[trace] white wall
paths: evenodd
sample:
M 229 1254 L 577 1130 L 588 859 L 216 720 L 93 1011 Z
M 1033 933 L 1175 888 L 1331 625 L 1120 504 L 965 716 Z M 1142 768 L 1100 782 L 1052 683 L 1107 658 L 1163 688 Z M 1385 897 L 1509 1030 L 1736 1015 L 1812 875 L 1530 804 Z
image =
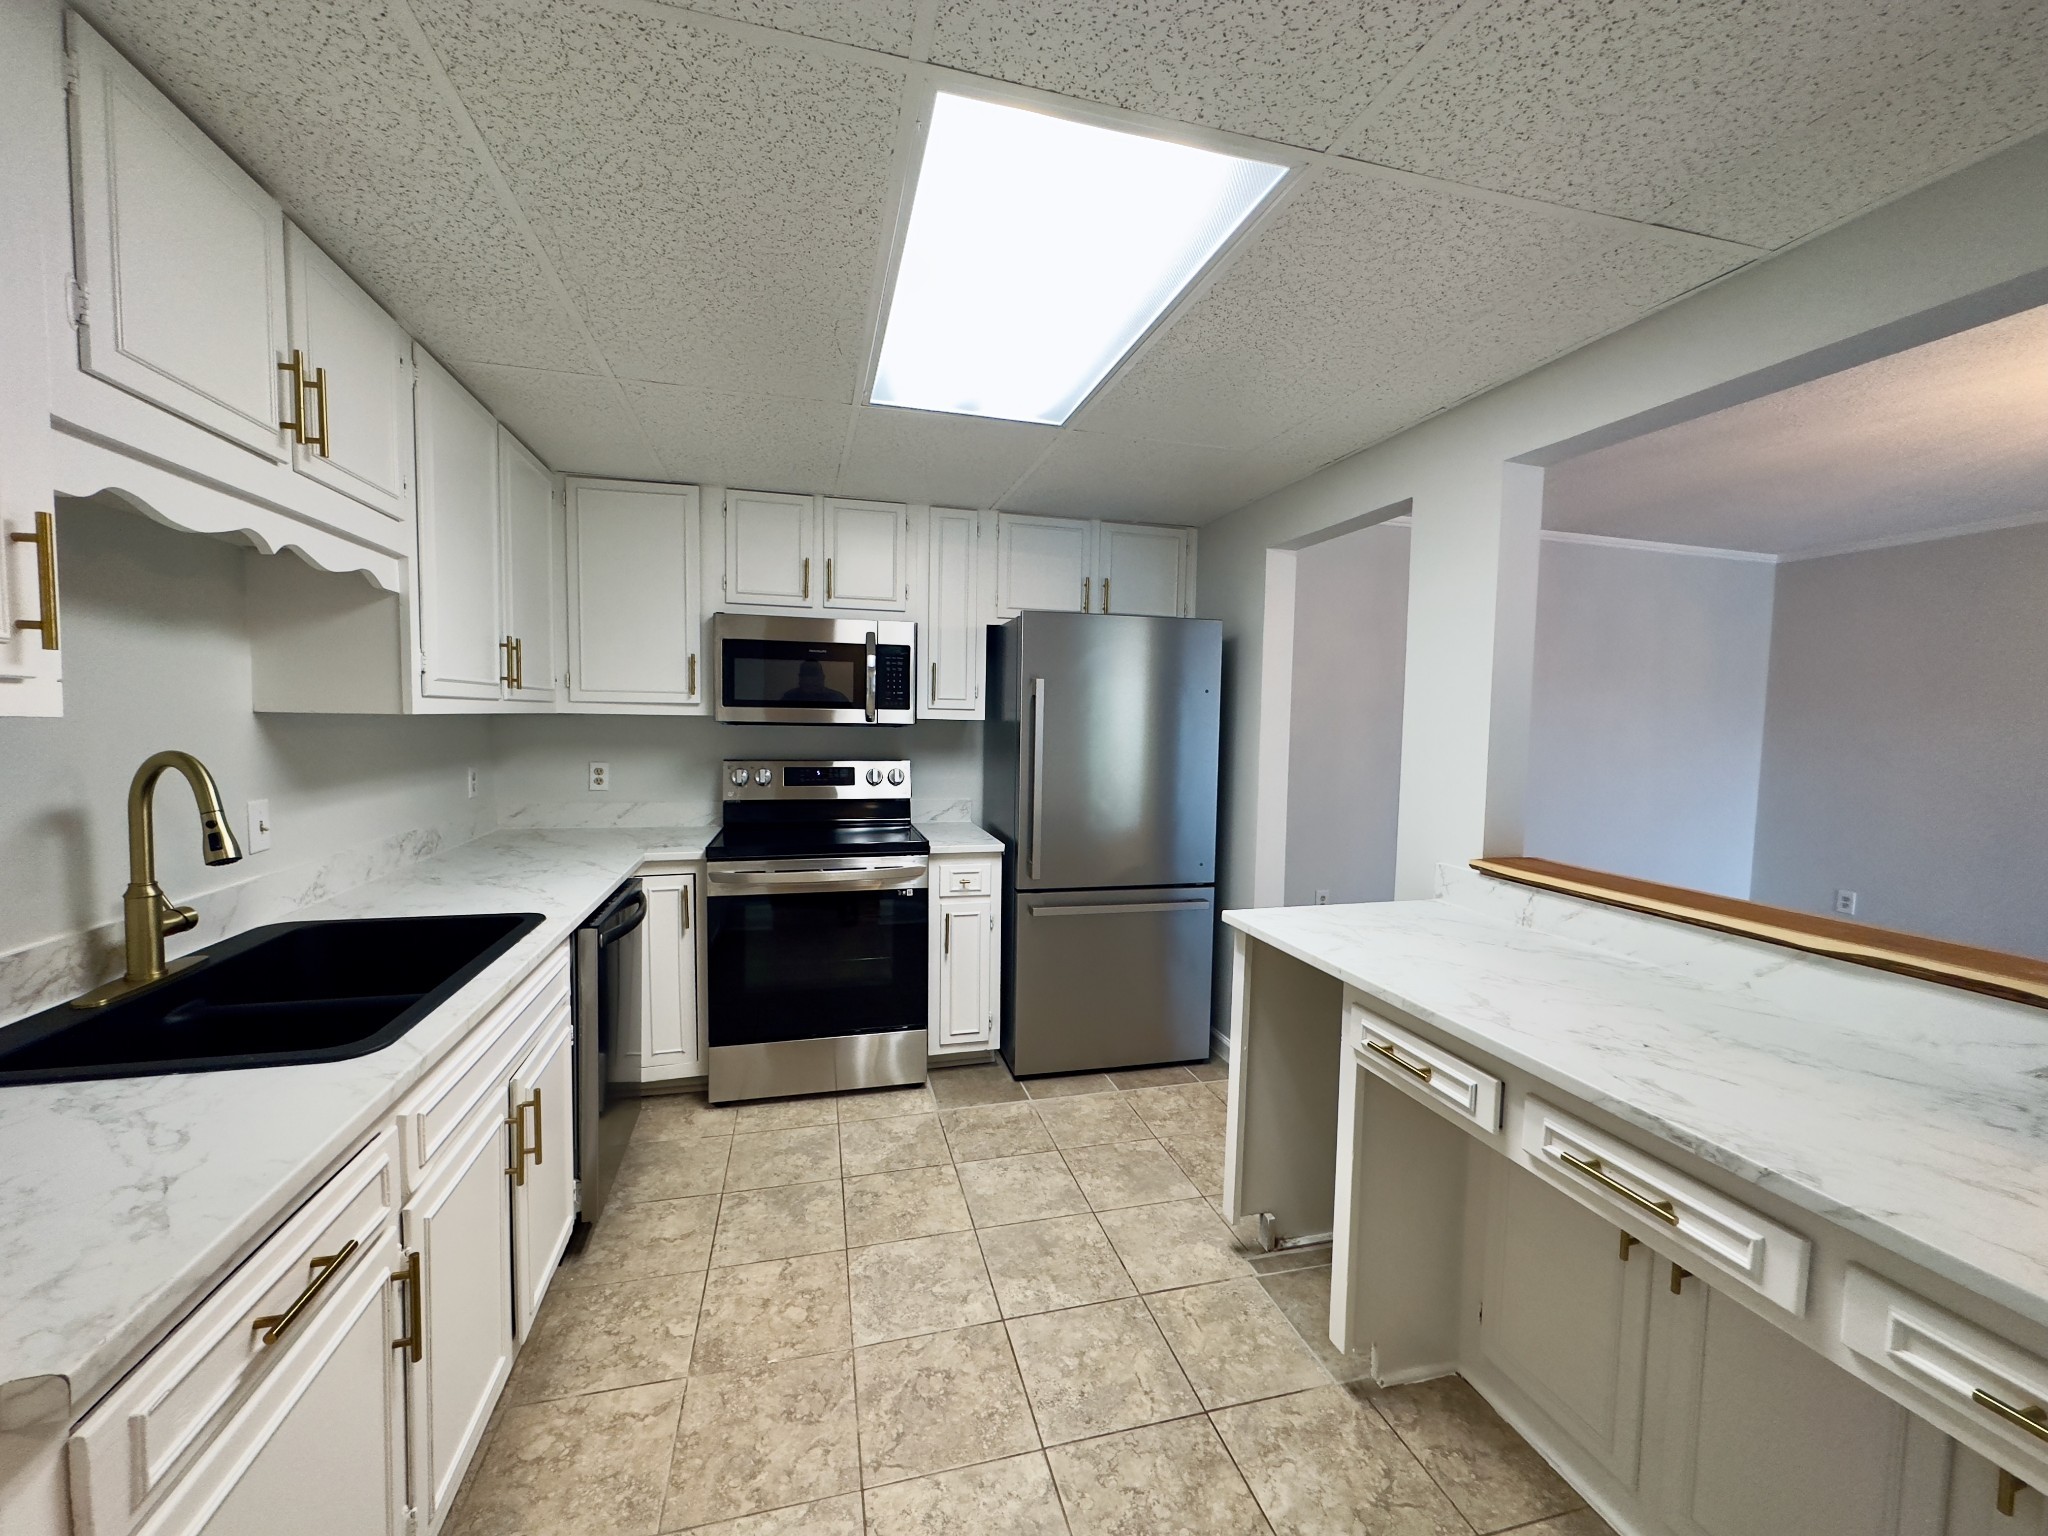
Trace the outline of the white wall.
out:
M 1815 912 L 1830 912 L 1836 888 L 1856 891 L 1860 921 L 1990 947 L 2048 957 L 2048 628 L 2042 604 L 2048 589 L 2048 525 L 2037 525 L 1780 565 L 1755 858 L 1754 899 Z
M 61 719 L 0 721 L 0 952 L 116 921 L 127 877 L 126 792 L 136 766 L 157 749 L 192 751 L 212 770 L 240 833 L 247 800 L 268 798 L 275 830 L 272 848 L 229 867 L 203 867 L 191 798 L 181 778 L 168 775 L 159 787 L 157 827 L 160 882 L 176 901 L 310 863 L 378 839 L 431 827 L 462 838 L 491 823 L 489 725 L 483 720 L 254 715 L 250 698 L 250 654 L 243 621 L 244 550 L 222 541 L 170 530 L 136 514 L 91 503 L 66 503 L 58 512 L 65 632 L 65 714 Z M 480 798 L 467 798 L 466 768 L 485 770 Z
M 1408 593 L 1409 529 L 1398 522 L 1360 529 L 1299 552 L 1296 566 L 1285 885 L 1288 905 L 1311 903 L 1317 889 L 1328 890 L 1332 902 L 1384 901 L 1393 897 Z
M 1523 851 L 1560 861 L 1740 898 L 1749 896 L 1769 670 L 1775 565 L 1767 561 L 1545 537 L 1541 552 Z
M 1505 463 L 1642 413 L 1697 414 L 1894 347 L 1865 334 L 1996 286 L 2048 271 L 2048 137 L 2035 138 L 1697 294 L 1639 323 L 1461 405 L 1202 529 L 1201 612 L 1226 625 L 1226 712 L 1223 905 L 1247 905 L 1253 871 L 1265 551 L 1404 500 L 1412 501 L 1413 526 L 1397 888 L 1406 897 L 1430 892 L 1438 862 L 1520 850 L 1518 831 L 1487 849 L 1490 791 L 1496 829 L 1515 828 L 1527 741 L 1514 739 L 1528 704 L 1522 681 L 1533 649 L 1536 509 L 1521 495 L 1510 517 L 1504 499 Z M 1807 354 L 1835 346 L 1824 365 Z

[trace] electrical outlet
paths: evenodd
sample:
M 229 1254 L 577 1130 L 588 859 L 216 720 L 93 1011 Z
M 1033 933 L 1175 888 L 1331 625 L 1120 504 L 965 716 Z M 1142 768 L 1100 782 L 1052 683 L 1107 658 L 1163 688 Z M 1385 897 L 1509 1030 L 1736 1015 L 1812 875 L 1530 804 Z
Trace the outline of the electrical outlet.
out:
M 603 762 L 591 762 L 589 766 L 588 781 L 588 790 L 592 792 L 607 792 L 610 788 L 609 765 Z
M 247 806 L 246 836 L 245 841 L 246 851 L 252 853 L 267 850 L 272 844 L 272 827 L 268 799 L 248 801 Z
M 466 792 L 468 798 L 476 798 L 479 788 L 479 770 L 473 767 L 466 770 Z
M 1849 890 L 1837 889 L 1834 894 L 1834 911 L 1838 915 L 1855 917 L 1858 907 L 1858 893 Z
M 1330 889 L 1320 888 L 1314 892 L 1314 904 L 1320 906 L 1330 904 Z

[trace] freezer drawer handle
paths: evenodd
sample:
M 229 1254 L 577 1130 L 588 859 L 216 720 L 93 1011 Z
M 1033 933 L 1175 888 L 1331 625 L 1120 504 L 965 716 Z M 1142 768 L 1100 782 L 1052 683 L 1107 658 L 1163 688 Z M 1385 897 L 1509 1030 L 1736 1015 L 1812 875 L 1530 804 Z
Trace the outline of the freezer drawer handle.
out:
M 1182 900 L 1178 901 L 1118 904 L 1060 905 L 1036 905 L 1029 908 L 1029 916 L 1040 917 L 1153 913 L 1190 910 L 1206 910 L 1211 906 L 1208 900 Z

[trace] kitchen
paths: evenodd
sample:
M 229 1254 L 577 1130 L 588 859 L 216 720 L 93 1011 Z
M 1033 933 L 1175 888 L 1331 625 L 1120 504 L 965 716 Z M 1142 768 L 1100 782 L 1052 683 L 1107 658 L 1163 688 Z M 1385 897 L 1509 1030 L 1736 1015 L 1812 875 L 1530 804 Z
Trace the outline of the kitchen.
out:
M 381 979 L 357 1056 L 0 1086 L 0 1520 L 8 1530 L 1889 1530 L 2040 1528 L 2039 1438 L 1838 1341 L 1852 1318 L 1904 1317 L 2003 1366 L 1978 1384 L 2019 1419 L 2039 1410 L 2047 1351 L 2024 1201 L 1956 1203 L 2009 1235 L 2010 1263 L 1917 1225 L 1870 1149 L 1758 1195 L 1728 1170 L 1769 1128 L 1639 1115 L 1655 1087 L 1558 1076 L 1551 1022 L 1522 992 L 1486 1001 L 1520 1024 L 1491 1035 L 1438 990 L 1477 964 L 1433 950 L 1437 980 L 1372 947 L 1381 924 L 1497 947 L 1555 924 L 1633 964 L 1693 974 L 1694 928 L 1614 913 L 1611 890 L 1523 897 L 1522 855 L 1710 890 L 1708 876 L 1635 866 L 1556 832 L 1550 787 L 1619 759 L 1543 757 L 1555 551 L 1588 537 L 1714 541 L 1601 523 L 1566 503 L 1570 466 L 1802 384 L 2004 323 L 2045 302 L 2040 17 L 1850 7 L 1811 28 L 1720 12 L 1680 44 L 1647 7 L 1602 30 L 1560 12 L 539 3 L 498 14 L 442 0 L 346 7 L 10 6 L 0 196 L 0 1033 L 180 958 L 249 975 Z M 1087 275 L 1054 309 L 1090 310 L 1120 279 L 1018 206 L 1070 211 L 1087 179 L 955 164 L 962 205 L 989 223 L 962 245 L 918 220 L 943 202 L 949 102 L 1064 129 L 1110 191 L 1087 215 L 1133 253 L 1169 226 L 1191 240 L 1036 399 L 923 395 L 890 337 L 923 337 L 943 356 L 1026 360 L 1061 338 L 1012 299 L 1056 258 Z M 1414 1296 L 1476 1285 L 1501 1242 L 1457 1236 L 1520 1185 L 1476 1153 L 1551 1177 L 1528 1242 L 1601 1220 L 1587 1246 L 1624 1276 L 1605 1440 L 1569 1363 L 1526 1351 L 1512 1371 Z M 1787 961 L 1795 998 L 1772 1006 L 1969 1032 L 1973 1065 L 1936 1075 L 2012 1137 L 2005 1167 L 2039 1170 L 2039 1117 L 1986 1087 L 2045 1068 L 2037 1011 L 1984 992 L 1836 960 Z M 1304 767 L 1360 694 L 1307 681 L 1386 667 L 1388 653 L 1309 648 L 1319 548 L 1398 530 L 1405 588 L 1380 769 L 1355 776 Z M 823 900 L 898 946 L 878 1032 L 819 1007 L 833 951 L 713 950 L 795 902 L 720 881 L 845 876 Z M 1730 1277 L 1694 1235 L 1717 1199 L 1746 1205 L 1778 1253 L 1809 1246 L 1798 1296 Z M 1679 1224 L 1593 1205 L 1544 1169 L 1545 1146 L 1678 1194 Z M 1734 1339 L 1744 1376 L 1690 1419 L 1673 1330 Z M 240 1016 L 252 1055 L 320 1050 L 304 990 Z M 409 930 L 351 955 L 331 918 L 407 923 L 527 913 L 525 931 Z M 1498 1085 L 1493 1125 L 1354 1068 Z M 1202 153 L 1215 208 L 1176 223 L 1158 155 Z M 1699 1426 L 1743 1420 L 1789 1465 L 1754 1466 L 1748 1499 L 1709 1497 L 1757 1446 Z M 1363 802 L 1385 830 L 1326 876 L 1296 850 L 1349 835 Z M 1779 1476 L 1831 1457 L 1859 1480 L 1831 1509 Z M 1581 996 L 1683 1013 L 1590 961 Z M 312 949 L 267 972 L 252 933 L 303 922 Z M 1872 905 L 1869 919 L 1995 949 L 2027 949 Z M 1840 1442 L 1808 1440 L 1785 1402 L 1845 1425 Z M 1869 1043 L 1815 1036 L 1844 1082 Z M 1529 1104 L 1572 1123 L 1529 1156 Z M 1699 938 L 1736 975 L 1755 938 Z M 1947 1146 L 1969 1127 L 1890 1102 Z M 1917 1163 L 1905 1183 L 1970 1182 L 1955 1163 Z M 1118 632 L 1192 637 L 1169 687 L 1169 647 Z

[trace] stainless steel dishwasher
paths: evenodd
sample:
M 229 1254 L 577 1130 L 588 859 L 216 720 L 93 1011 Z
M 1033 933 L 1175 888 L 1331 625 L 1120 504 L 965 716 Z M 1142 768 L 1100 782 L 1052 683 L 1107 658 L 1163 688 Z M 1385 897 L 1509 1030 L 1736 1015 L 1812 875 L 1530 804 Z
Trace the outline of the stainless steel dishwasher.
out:
M 646 900 L 638 880 L 624 883 L 574 934 L 572 984 L 575 1014 L 577 1226 L 571 1245 L 580 1248 L 600 1215 L 638 1111 L 638 1099 L 616 1091 L 609 1078 L 610 1060 L 622 1028 L 638 1031 L 643 1008 L 642 951 Z

